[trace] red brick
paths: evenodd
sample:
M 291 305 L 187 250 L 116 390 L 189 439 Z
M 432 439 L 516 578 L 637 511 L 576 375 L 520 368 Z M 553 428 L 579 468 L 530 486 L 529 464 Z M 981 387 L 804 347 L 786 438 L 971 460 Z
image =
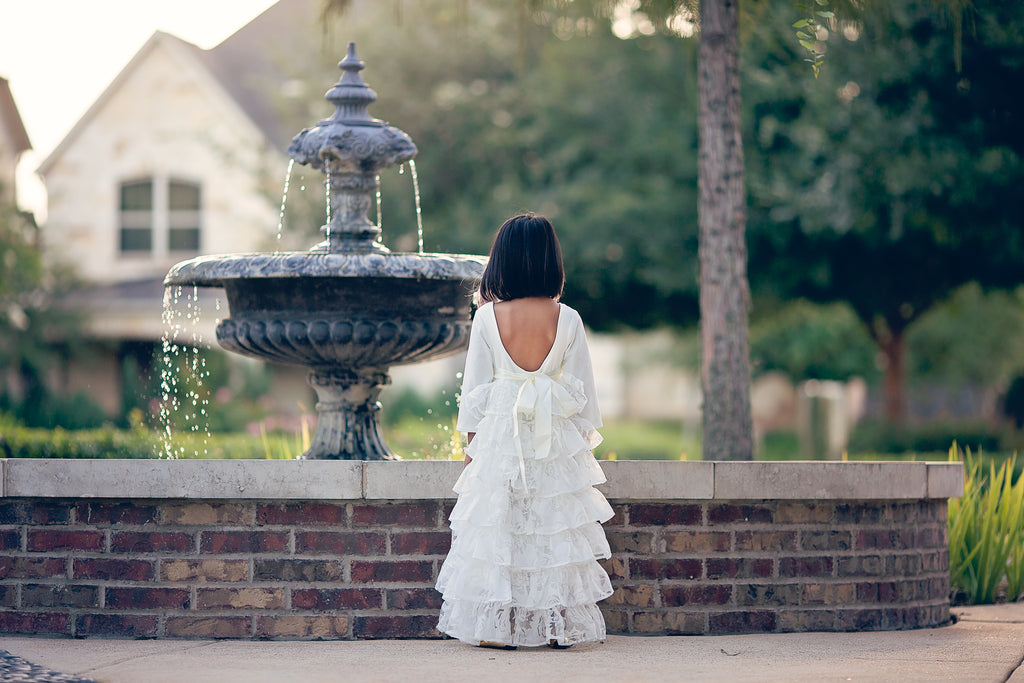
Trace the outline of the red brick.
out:
M 414 610 L 423 609 L 435 610 L 441 607 L 442 599 L 440 594 L 434 588 L 405 588 L 401 589 L 390 589 L 386 591 L 388 609 Z
M 863 601 L 858 594 L 858 585 L 850 583 L 809 583 L 803 584 L 800 604 L 807 605 L 826 605 L 849 604 L 855 601 Z M 875 600 L 874 596 L 871 601 Z
M 247 531 L 203 531 L 200 535 L 200 551 L 204 553 L 259 553 L 287 551 L 289 544 L 289 534 L 285 532 Z
M 768 506 L 758 505 L 716 504 L 709 506 L 708 515 L 709 524 L 758 523 L 770 523 L 774 522 L 772 511 Z
M 148 505 L 137 505 L 130 503 L 96 502 L 80 502 L 75 505 L 76 519 L 79 524 L 94 525 L 129 524 L 139 525 L 156 523 L 157 517 L 157 507 Z
M 833 504 L 823 503 L 781 502 L 777 506 L 776 519 L 778 523 L 827 523 L 831 521 L 834 513 L 834 508 Z
M 295 532 L 295 550 L 297 554 L 314 553 L 321 553 L 337 555 L 383 555 L 386 550 L 386 537 L 384 533 L 378 532 L 374 533 L 346 531 L 342 532 L 330 531 L 312 531 L 308 532 Z
M 786 632 L 835 631 L 836 614 L 833 610 L 787 610 L 779 611 L 779 630 Z
M 753 578 L 767 578 L 773 575 L 773 560 L 769 559 L 743 558 L 707 558 L 707 578 L 711 579 L 734 578 L 748 579 Z
M 660 589 L 661 603 L 663 607 L 678 607 L 690 605 L 713 605 L 718 606 L 727 604 L 732 600 L 733 586 L 729 584 L 715 583 L 717 584 L 672 584 L 662 585 Z
M 396 639 L 419 638 L 441 638 L 441 634 L 436 630 L 437 620 L 436 615 L 419 615 L 415 616 L 354 616 L 353 621 L 353 637 L 361 639 Z
M 111 546 L 112 552 L 189 552 L 194 550 L 195 541 L 191 534 L 179 532 L 138 531 L 115 533 L 112 537 Z
M 630 558 L 629 563 L 630 578 L 637 579 L 693 579 L 700 578 L 703 573 L 702 561 L 698 559 L 642 559 Z
M 778 622 L 777 615 L 774 611 L 760 610 L 751 610 L 747 611 L 734 611 L 709 614 L 709 634 L 728 634 L 766 632 L 775 632 Z
M 876 524 L 884 521 L 886 507 L 880 503 L 856 503 L 854 504 L 837 504 L 835 508 L 835 521 L 839 524 Z
M 43 634 L 70 635 L 71 621 L 70 615 L 65 613 L 57 613 L 10 611 L 0 611 L 0 633 L 11 635 L 18 634 Z
M 892 529 L 860 529 L 856 531 L 856 550 L 893 549 L 899 547 L 899 531 Z
M 394 532 L 391 541 L 391 554 L 396 555 L 447 555 L 451 545 L 451 533 L 445 532 Z
M 253 635 L 250 617 L 220 616 L 199 617 L 195 616 L 168 616 L 165 623 L 164 632 L 167 637 L 194 638 L 248 638 Z
M 10 551 L 11 550 L 15 551 L 20 550 L 21 534 L 19 530 L 15 529 L 7 529 L 0 532 L 0 550 Z
M 317 639 L 348 639 L 349 620 L 348 616 L 268 615 L 262 615 L 257 618 L 255 635 L 260 638 Z
M 106 592 L 106 607 L 117 609 L 188 609 L 190 601 L 189 596 L 190 591 L 184 588 L 128 587 L 107 587 Z
M 617 557 L 599 560 L 599 563 L 612 580 L 626 579 L 628 576 L 627 564 L 625 559 Z
M 103 549 L 104 543 L 104 536 L 102 532 L 93 530 L 56 530 L 52 529 L 34 530 L 27 531 L 27 550 L 31 552 L 42 552 L 72 550 L 86 550 L 99 551 Z
M 828 556 L 807 556 L 805 557 L 788 557 L 779 559 L 779 578 L 785 578 L 820 577 L 833 575 L 833 559 Z
M 848 550 L 852 548 L 852 534 L 848 531 L 830 530 L 801 530 L 800 535 L 800 546 L 802 550 L 813 551 L 836 550 Z
M 217 526 L 233 525 L 238 526 L 248 526 L 253 518 L 253 509 L 251 505 L 239 503 L 186 503 L 161 505 L 161 520 L 164 525 Z
M 247 609 L 283 609 L 285 605 L 285 588 L 267 588 L 246 587 L 242 588 L 197 588 L 196 609 L 222 608 Z
M 613 531 L 608 531 L 606 534 L 610 547 L 613 553 L 630 553 L 651 554 L 653 547 L 653 533 L 647 532 Z
M 282 560 L 254 560 L 254 579 L 258 581 L 268 580 L 279 581 L 303 581 L 316 582 L 327 581 L 338 582 L 343 579 L 343 567 L 340 561 L 331 560 L 280 559 Z
M 27 584 L 22 587 L 21 606 L 25 608 L 50 607 L 99 607 L 99 588 L 95 586 L 86 586 L 70 584 Z
M 76 617 L 75 626 L 75 636 L 94 636 L 128 638 L 156 638 L 158 626 L 158 618 L 153 615 L 100 614 L 81 614 Z
M 217 582 L 247 582 L 249 577 L 249 560 L 237 559 L 232 560 L 214 559 L 193 560 L 181 559 L 165 559 L 160 560 L 160 577 L 163 582 L 194 582 L 198 583 Z
M 613 595 L 607 598 L 604 604 L 615 606 L 650 607 L 655 606 L 655 588 L 654 584 L 640 584 L 638 585 L 620 585 L 616 587 Z
M 629 613 L 624 610 L 618 610 L 606 609 L 602 607 L 602 613 L 606 623 L 606 629 L 609 634 L 618 634 L 623 635 L 629 633 Z
M 353 511 L 353 525 L 358 526 L 387 526 L 424 527 L 428 528 L 437 526 L 438 508 L 435 502 L 420 502 L 418 503 L 384 503 L 372 505 L 355 505 Z
M 680 531 L 665 532 L 661 535 L 665 542 L 665 552 L 701 553 L 714 552 L 726 552 L 730 550 L 732 545 L 731 534 L 727 532 Z
M 17 608 L 17 585 L 2 585 L 0 588 L 0 606 L 7 608 Z
M 256 510 L 256 520 L 259 525 L 294 525 L 305 526 L 324 525 L 347 526 L 347 504 L 309 503 L 293 503 L 289 504 L 259 505 Z
M 786 606 L 799 606 L 803 586 L 799 584 L 781 584 L 769 583 L 767 584 L 744 584 L 736 586 L 736 601 L 738 606 L 761 606 L 765 607 Z
M 35 524 L 40 525 L 69 523 L 71 519 L 71 505 L 64 503 L 51 503 L 36 501 L 10 501 L 0 503 L 0 525 L 15 524 Z
M 700 612 L 685 612 L 673 610 L 666 611 L 644 612 L 635 612 L 632 621 L 632 632 L 640 634 L 679 635 L 695 635 L 705 633 L 706 615 Z
M 634 526 L 696 525 L 701 524 L 702 516 L 701 506 L 692 504 L 655 503 L 646 504 L 642 503 L 629 505 L 629 525 Z
M 155 579 L 155 562 L 148 560 L 89 558 L 73 558 L 72 576 L 76 579 L 89 579 L 135 581 L 148 581 Z
M 888 573 L 894 576 L 912 577 L 921 574 L 921 556 L 917 553 L 909 554 L 898 554 L 890 556 L 887 561 Z
M 793 531 L 773 531 L 760 530 L 756 531 L 736 531 L 735 536 L 735 550 L 740 551 L 795 551 L 797 547 L 797 533 Z
M 837 569 L 839 577 L 862 576 L 885 576 L 885 557 L 878 555 L 864 555 L 860 556 L 840 557 L 838 561 Z
M 611 505 L 613 512 L 613 517 L 602 524 L 606 527 L 624 526 L 625 525 L 628 506 L 621 504 L 613 504 Z
M 64 558 L 42 557 L 14 557 L 6 556 L 0 558 L 0 579 L 36 578 L 57 577 L 68 577 L 68 561 Z
M 432 563 L 428 561 L 353 561 L 351 565 L 351 581 L 355 583 L 378 582 L 429 582 L 432 578 L 433 570 Z
M 346 588 L 334 588 L 330 589 L 292 589 L 292 609 L 308 609 L 316 611 L 323 611 L 345 609 L 379 609 L 383 607 L 383 590 L 375 588 L 350 589 Z M 389 606 L 394 607 L 390 602 Z
M 843 631 L 881 630 L 884 626 L 884 614 L 882 610 L 878 609 L 847 609 L 843 610 L 837 610 L 836 617 L 836 629 Z

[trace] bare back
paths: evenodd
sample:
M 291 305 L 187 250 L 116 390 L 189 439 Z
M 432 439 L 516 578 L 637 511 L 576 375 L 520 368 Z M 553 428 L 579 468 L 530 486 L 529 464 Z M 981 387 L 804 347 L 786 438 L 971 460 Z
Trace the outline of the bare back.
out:
M 530 297 L 495 303 L 494 313 L 501 342 L 509 356 L 515 364 L 524 370 L 532 372 L 540 368 L 552 347 L 556 337 L 560 307 L 553 299 L 542 297 Z

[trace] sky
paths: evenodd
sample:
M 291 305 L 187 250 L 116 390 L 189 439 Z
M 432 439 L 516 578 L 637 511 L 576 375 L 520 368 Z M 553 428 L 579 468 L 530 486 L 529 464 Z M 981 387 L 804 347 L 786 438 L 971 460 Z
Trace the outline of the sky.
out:
M 275 0 L 69 0 L 0 0 L 0 75 L 7 80 L 34 149 L 23 156 L 18 171 L 19 202 L 42 220 L 45 214 L 45 191 L 33 172 L 156 30 L 165 31 L 205 49 L 215 46 L 275 2 Z

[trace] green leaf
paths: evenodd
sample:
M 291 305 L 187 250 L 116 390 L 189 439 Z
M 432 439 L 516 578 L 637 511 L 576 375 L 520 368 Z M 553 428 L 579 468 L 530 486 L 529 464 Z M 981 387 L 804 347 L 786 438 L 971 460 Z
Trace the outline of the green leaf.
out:
M 821 17 L 828 18 L 834 18 L 835 16 L 834 12 L 830 11 L 816 11 L 816 14 Z
M 797 31 L 796 35 L 798 39 L 810 41 L 814 41 L 814 37 L 806 32 L 802 31 Z
M 800 40 L 799 42 L 807 51 L 811 52 L 815 52 L 815 46 L 814 42 L 805 40 Z
M 810 24 L 812 20 L 806 19 L 802 19 L 792 24 L 792 28 L 802 28 Z
M 828 6 L 828 0 L 816 0 L 817 4 L 821 6 L 826 7 Z

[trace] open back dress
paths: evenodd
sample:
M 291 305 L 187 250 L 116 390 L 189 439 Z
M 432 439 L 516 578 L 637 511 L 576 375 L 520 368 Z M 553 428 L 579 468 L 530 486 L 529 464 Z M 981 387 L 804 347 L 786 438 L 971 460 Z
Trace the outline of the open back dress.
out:
M 439 573 L 436 587 L 443 597 L 438 629 L 474 646 L 484 642 L 521 646 L 547 645 L 553 640 L 565 645 L 605 639 L 605 621 L 596 603 L 612 594 L 609 578 L 597 560 L 611 555 L 601 523 L 614 516 L 608 502 L 594 486 L 606 480 L 591 451 L 600 441 L 601 420 L 596 400 L 592 366 L 582 320 L 575 310 L 561 303 L 554 342 L 541 366 L 535 371 L 524 370 L 513 361 L 502 343 L 491 302 L 479 307 L 473 323 L 460 401 L 457 431 L 476 434 L 467 451 L 472 460 L 454 486 L 459 498 L 449 518 L 453 537 L 451 549 Z

